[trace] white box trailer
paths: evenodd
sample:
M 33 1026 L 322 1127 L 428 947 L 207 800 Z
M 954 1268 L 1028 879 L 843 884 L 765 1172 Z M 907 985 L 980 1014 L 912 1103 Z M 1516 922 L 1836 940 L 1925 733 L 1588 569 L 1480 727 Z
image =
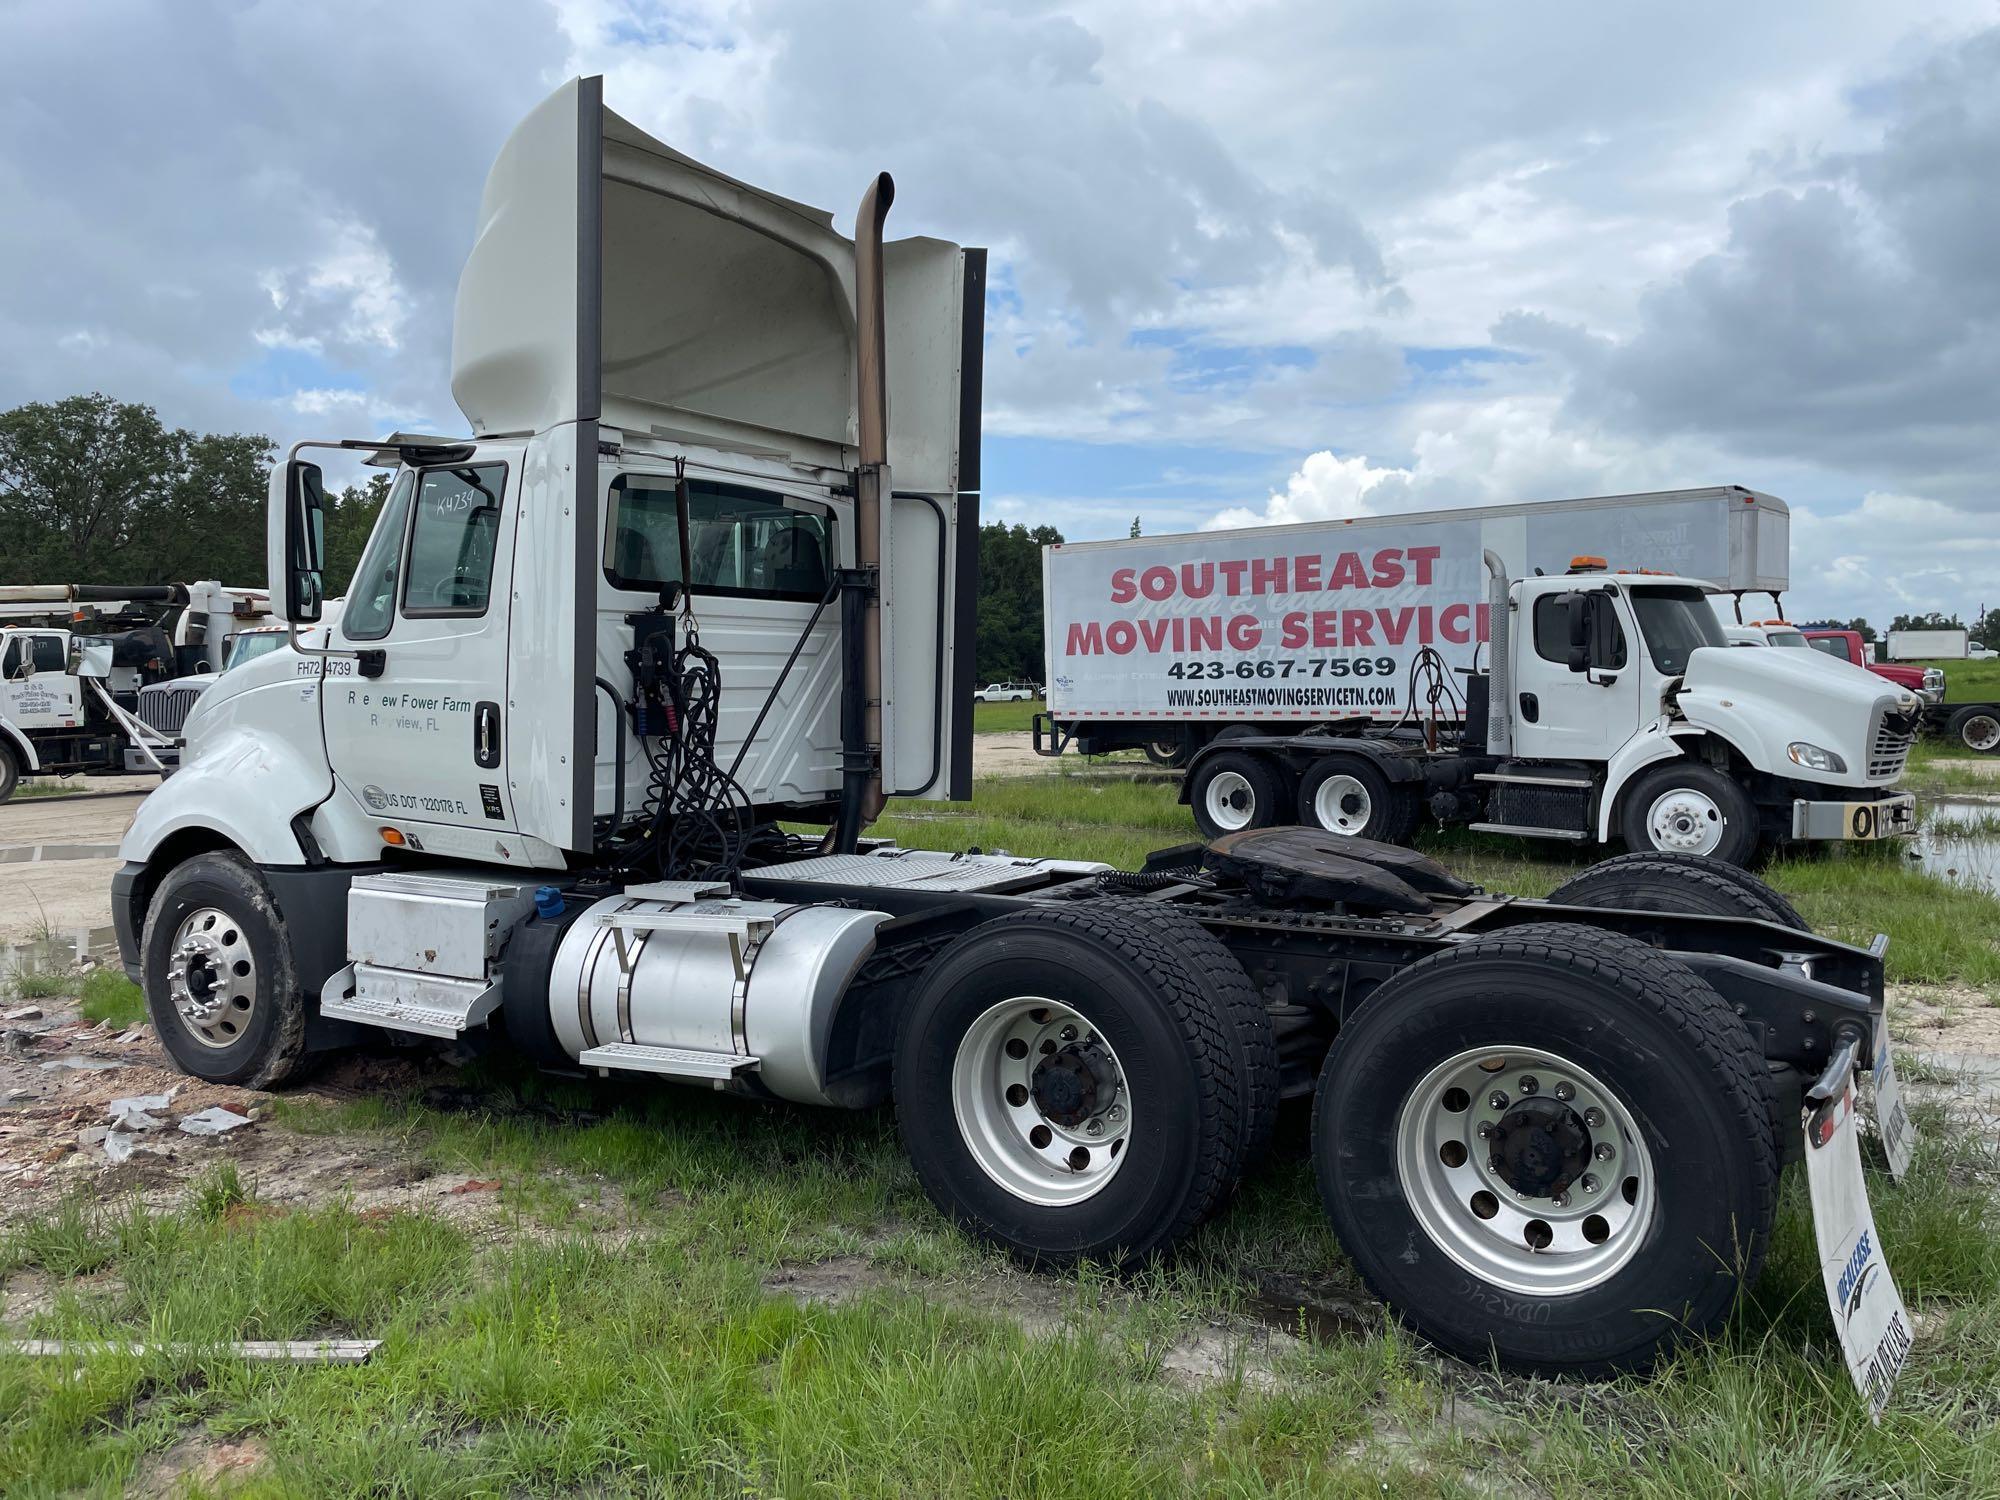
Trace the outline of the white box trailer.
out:
M 1781 498 L 1736 486 L 1710 487 L 1048 546 L 1043 550 L 1048 714 L 1039 747 L 1073 741 L 1086 754 L 1138 746 L 1167 761 L 1181 760 L 1225 726 L 1398 719 L 1410 711 L 1411 668 L 1424 647 L 1436 648 L 1453 673 L 1470 668 L 1488 634 L 1483 553 L 1496 552 L 1514 577 L 1562 573 L 1576 556 L 1601 557 L 1610 570 L 1653 570 L 1710 583 L 1730 593 L 1782 594 L 1789 584 L 1789 511 Z M 1458 718 L 1463 700 L 1435 704 L 1437 717 Z M 1414 712 L 1432 715 L 1427 693 Z
M 1969 632 L 1963 628 L 1890 630 L 1887 643 L 1887 659 L 1894 662 L 1965 659 L 1970 653 Z

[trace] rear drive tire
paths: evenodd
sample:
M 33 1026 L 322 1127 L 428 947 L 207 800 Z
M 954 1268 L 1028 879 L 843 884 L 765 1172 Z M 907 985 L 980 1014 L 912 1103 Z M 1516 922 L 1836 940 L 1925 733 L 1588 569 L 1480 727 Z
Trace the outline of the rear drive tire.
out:
M 1676 959 L 1625 936 L 1567 923 L 1522 925 L 1431 956 L 1387 981 L 1337 1035 L 1316 1090 L 1312 1146 L 1320 1193 L 1339 1237 L 1370 1287 L 1417 1333 L 1462 1358 L 1541 1374 L 1599 1376 L 1646 1369 L 1679 1340 L 1714 1330 L 1761 1266 L 1774 1213 L 1779 1161 L 1772 1121 L 1772 1088 L 1760 1053 L 1734 1009 Z
M 1189 801 L 1198 828 L 1207 840 L 1241 830 L 1273 826 L 1284 822 L 1292 813 L 1286 774 L 1278 764 L 1262 755 L 1241 751 L 1225 751 L 1210 756 L 1190 772 Z
M 1750 872 L 1709 857 L 1648 851 L 1620 855 L 1593 865 L 1554 890 L 1547 900 L 1562 905 L 1737 917 L 1773 922 L 1803 932 L 1812 929 L 1786 898 Z
M 1947 726 L 1949 736 L 1967 749 L 1980 754 L 2000 753 L 2000 713 L 1991 707 L 1980 705 L 1963 709 L 1954 714 Z
M 1110 898 L 1091 903 L 1093 909 L 1114 911 L 1123 919 L 1147 928 L 1162 947 L 1206 990 L 1230 1029 L 1233 1061 L 1241 1087 L 1243 1113 L 1242 1158 L 1234 1172 L 1250 1171 L 1263 1162 L 1275 1125 L 1280 1101 L 1281 1066 L 1271 1014 L 1236 955 L 1189 914 L 1161 904 L 1132 899 Z
M 924 978 L 899 1031 L 893 1076 L 897 1114 L 907 1153 L 928 1196 L 955 1222 L 1029 1262 L 1064 1264 L 1086 1258 L 1132 1265 L 1183 1237 L 1229 1194 L 1244 1156 L 1248 1113 L 1233 1054 L 1237 1036 L 1226 1010 L 1153 925 L 1093 902 L 1071 908 L 1014 912 L 974 929 L 949 949 Z
M 1192 746 L 1185 736 L 1165 738 L 1149 742 L 1142 747 L 1143 753 L 1150 763 L 1167 769 L 1180 769 L 1186 765 L 1192 754 Z
M 1698 855 L 1736 865 L 1746 865 L 1756 854 L 1760 841 L 1759 812 L 1740 783 L 1710 766 L 1682 758 L 1644 772 L 1625 789 L 1619 801 L 1618 830 L 1630 850 Z
M 1318 759 L 1301 780 L 1297 801 L 1297 821 L 1303 826 L 1319 828 L 1334 834 L 1393 844 L 1407 844 L 1419 824 L 1422 807 L 1410 788 L 1392 784 L 1379 768 L 1359 756 L 1333 755 Z
M 150 1017 L 163 1047 L 182 1071 L 211 1082 L 265 1089 L 291 1075 L 304 1055 L 306 1013 L 282 917 L 257 870 L 236 854 L 211 853 L 194 857 L 167 873 L 148 908 L 142 942 L 144 989 Z

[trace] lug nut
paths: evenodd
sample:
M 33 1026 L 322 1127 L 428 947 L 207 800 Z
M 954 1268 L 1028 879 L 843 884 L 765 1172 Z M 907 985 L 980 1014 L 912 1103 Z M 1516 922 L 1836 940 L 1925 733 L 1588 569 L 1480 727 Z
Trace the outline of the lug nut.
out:
M 1566 1081 L 1556 1083 L 1554 1090 L 1554 1095 L 1559 1101 L 1568 1102 L 1574 1098 L 1575 1092 L 1573 1085 Z
M 1605 1118 L 1601 1109 L 1593 1107 L 1584 1111 L 1584 1120 L 1586 1125 L 1592 1128 L 1601 1128 L 1605 1122 Z
M 1594 1176 L 1586 1174 L 1581 1180 L 1580 1184 L 1582 1191 L 1586 1194 L 1595 1194 L 1599 1188 L 1599 1183 Z
M 1078 1029 L 1073 1025 L 1064 1025 L 1059 1034 L 1065 1042 L 1075 1041 L 1078 1036 Z
M 1503 1091 L 1496 1090 L 1489 1095 L 1488 1106 L 1495 1110 L 1501 1110 L 1507 1108 L 1509 1101 L 1509 1096 Z
M 1522 1096 L 1531 1096 L 1539 1092 L 1539 1083 L 1537 1078 L 1532 1075 L 1524 1075 L 1519 1080 L 1518 1086 Z
M 1489 1122 L 1482 1122 L 1478 1127 L 1477 1134 L 1482 1139 L 1490 1139 L 1495 1133 L 1495 1127 Z
M 1570 1202 L 1568 1192 L 1557 1192 L 1553 1198 L 1553 1205 L 1559 1208 L 1567 1207 Z
M 1608 1142 L 1599 1142 L 1594 1148 L 1593 1154 L 1598 1161 L 1610 1161 L 1614 1154 L 1614 1147 Z
M 1087 1125 L 1087 1133 L 1093 1136 L 1097 1136 L 1102 1134 L 1104 1126 L 1102 1121 L 1098 1119 L 1091 1119 Z

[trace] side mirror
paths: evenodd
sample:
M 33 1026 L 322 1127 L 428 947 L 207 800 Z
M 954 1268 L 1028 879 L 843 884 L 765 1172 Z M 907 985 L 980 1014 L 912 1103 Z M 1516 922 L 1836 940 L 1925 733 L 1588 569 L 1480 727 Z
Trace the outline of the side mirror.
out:
M 1566 612 L 1567 638 L 1566 666 L 1571 673 L 1587 672 L 1591 665 L 1591 618 L 1592 596 L 1585 593 L 1571 593 L 1560 596 Z
M 312 624 L 321 618 L 324 589 L 325 528 L 323 475 L 319 465 L 293 458 L 284 465 L 281 485 L 273 484 L 279 511 L 273 531 L 278 566 L 271 581 L 275 604 L 281 604 L 280 617 L 291 624 Z

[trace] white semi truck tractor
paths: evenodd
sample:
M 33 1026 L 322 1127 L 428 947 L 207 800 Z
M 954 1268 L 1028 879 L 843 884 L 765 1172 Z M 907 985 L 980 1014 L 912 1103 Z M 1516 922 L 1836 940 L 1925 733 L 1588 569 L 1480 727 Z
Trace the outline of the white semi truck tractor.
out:
M 931 239 L 882 240 L 890 179 L 869 186 L 851 240 L 823 213 L 703 168 L 604 108 L 596 78 L 567 84 L 516 128 L 489 176 L 457 301 L 452 378 L 470 436 L 297 444 L 272 475 L 272 609 L 297 632 L 317 620 L 323 592 L 318 451 L 339 447 L 393 462 L 397 476 L 336 623 L 220 676 L 187 716 L 182 770 L 144 802 L 125 841 L 113 899 L 121 949 L 173 1060 L 202 1079 L 276 1085 L 316 1051 L 386 1037 L 512 1048 L 559 1072 L 638 1075 L 811 1106 L 895 1106 L 920 1181 L 953 1220 L 1032 1262 L 1135 1261 L 1161 1252 L 1218 1210 L 1263 1150 L 1282 1098 L 1315 1099 L 1313 1150 L 1330 1221 L 1370 1284 L 1412 1326 L 1447 1349 L 1525 1369 L 1600 1373 L 1645 1367 L 1671 1342 L 1715 1328 L 1763 1259 L 1781 1163 L 1800 1144 L 1802 1099 L 1838 1100 L 1875 1057 L 1883 956 L 1816 935 L 1755 879 L 1714 863 L 1651 856 L 1596 867 L 1546 903 L 1489 895 L 1406 849 L 1287 828 L 1162 851 L 1137 872 L 1022 854 L 905 851 L 864 836 L 885 799 L 968 797 L 983 254 Z

